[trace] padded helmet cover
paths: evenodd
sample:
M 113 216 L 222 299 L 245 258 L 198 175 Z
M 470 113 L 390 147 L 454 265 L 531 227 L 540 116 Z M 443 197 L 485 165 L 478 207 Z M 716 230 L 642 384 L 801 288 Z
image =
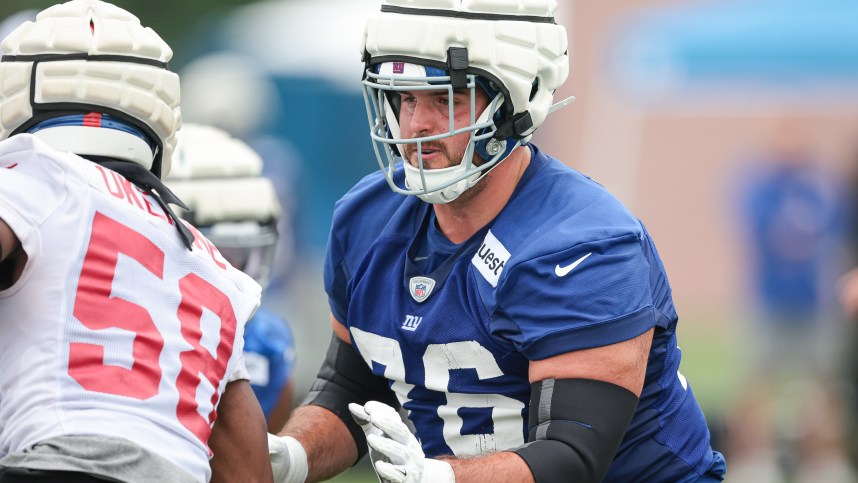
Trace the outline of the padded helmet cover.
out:
M 157 175 L 163 177 L 169 172 L 172 153 L 176 142 L 176 132 L 181 125 L 179 76 L 166 67 L 173 54 L 171 48 L 150 28 L 141 26 L 139 19 L 132 14 L 114 5 L 98 0 L 73 0 L 49 8 L 39 13 L 35 22 L 25 22 L 6 37 L 0 45 L 4 54 L 0 67 L 0 139 L 22 132 L 37 122 L 64 112 L 99 111 L 119 117 L 131 123 L 153 138 L 158 148 L 152 161 L 131 160 L 143 165 Z M 98 154 L 117 157 L 107 152 Z

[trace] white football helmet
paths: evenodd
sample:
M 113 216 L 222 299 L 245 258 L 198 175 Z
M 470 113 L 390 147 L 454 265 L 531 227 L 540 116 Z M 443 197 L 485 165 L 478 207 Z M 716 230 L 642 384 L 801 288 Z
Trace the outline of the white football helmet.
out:
M 180 131 L 171 174 L 165 181 L 170 189 L 183 200 L 190 210 L 182 212 L 181 216 L 199 229 L 232 265 L 248 274 L 264 287 L 269 280 L 277 234 L 277 222 L 281 215 L 281 207 L 274 187 L 270 180 L 261 176 L 263 162 L 259 155 L 245 143 L 214 127 L 187 123 Z
M 573 97 L 553 105 L 553 93 L 568 77 L 567 30 L 554 22 L 557 0 L 383 0 L 380 12 L 368 18 L 363 41 L 365 69 L 363 83 L 371 137 L 379 165 L 392 189 L 402 194 L 415 195 L 430 203 L 449 203 L 473 185 L 517 147 L 528 143 L 533 133 L 553 110 L 571 102 Z M 455 130 L 451 114 L 448 132 L 403 140 L 398 123 L 399 91 L 438 90 L 450 95 L 464 89 L 470 90 L 471 116 L 469 126 Z M 470 141 L 460 165 L 439 169 L 424 169 L 420 144 L 464 133 L 470 132 Z M 397 186 L 393 178 L 400 148 L 407 144 L 417 144 L 418 166 L 404 162 L 405 186 Z M 475 88 L 482 88 L 491 100 L 483 113 L 474 112 Z M 474 153 L 485 161 L 475 162 Z
M 179 105 L 180 87 L 178 75 L 168 69 L 167 63 L 172 57 L 172 50 L 152 29 L 142 27 L 138 18 L 117 6 L 97 0 L 73 0 L 39 12 L 35 22 L 25 22 L 6 37 L 0 45 L 4 54 L 0 62 L 0 139 L 23 132 L 31 132 L 58 149 L 84 155 L 101 156 L 136 162 L 160 177 L 167 175 L 181 120 Z M 108 121 L 100 124 L 97 114 L 103 114 Z M 63 121 L 50 123 L 55 118 Z

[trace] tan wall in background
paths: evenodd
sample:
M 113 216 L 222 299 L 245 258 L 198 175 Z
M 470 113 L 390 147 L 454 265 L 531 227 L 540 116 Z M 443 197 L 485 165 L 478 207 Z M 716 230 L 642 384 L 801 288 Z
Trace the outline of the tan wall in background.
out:
M 672 284 L 679 311 L 733 311 L 745 298 L 745 255 L 728 195 L 743 155 L 764 143 L 769 124 L 784 112 L 798 117 L 814 153 L 846 175 L 858 161 L 858 113 L 854 100 L 839 106 L 823 106 L 805 102 L 793 107 L 743 101 L 684 103 L 648 108 L 618 93 L 605 77 L 604 63 L 609 31 L 620 17 L 637 9 L 682 2 L 650 0 L 561 0 L 562 22 L 568 27 L 571 59 L 570 77 L 555 99 L 576 95 L 576 103 L 555 113 L 535 135 L 535 142 L 545 151 L 599 181 L 622 200 L 644 222 L 657 242 Z

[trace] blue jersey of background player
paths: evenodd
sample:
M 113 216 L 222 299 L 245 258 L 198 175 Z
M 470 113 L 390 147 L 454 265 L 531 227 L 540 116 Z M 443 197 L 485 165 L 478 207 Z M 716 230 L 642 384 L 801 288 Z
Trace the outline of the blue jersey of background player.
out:
M 277 223 L 282 210 L 271 180 L 261 176 L 263 161 L 247 144 L 216 127 L 186 123 L 180 131 L 173 169 L 167 181 L 173 190 L 187 197 L 189 210 L 182 212 L 182 216 L 200 229 L 229 263 L 254 278 L 264 288 L 268 284 L 277 238 Z M 267 418 L 270 431 L 282 427 L 291 412 L 293 391 L 291 376 L 295 360 L 294 341 L 289 324 L 273 312 L 260 308 L 246 324 L 244 358 L 251 380 L 251 386 Z
M 279 429 L 288 418 L 293 394 L 293 386 L 291 378 L 295 360 L 294 340 L 290 326 L 279 316 L 261 307 L 248 322 L 244 337 L 244 354 L 246 366 L 251 377 L 251 386 L 269 422 L 269 430 Z
M 364 178 L 336 204 L 324 272 L 334 336 L 313 389 L 277 438 L 268 442 L 277 481 L 325 479 L 347 467 L 366 447 L 380 481 L 399 483 L 511 481 L 640 482 L 720 481 L 726 471 L 722 455 L 711 448 L 706 421 L 684 377 L 679 373 L 680 353 L 676 341 L 677 318 L 663 266 L 645 227 L 599 185 L 528 144 L 532 134 L 551 111 L 569 102 L 553 103 L 553 94 L 569 74 L 566 30 L 553 19 L 556 0 L 455 2 L 384 0 L 380 12 L 368 18 L 364 38 L 364 90 L 372 139 L 382 172 Z M 400 406 L 411 426 L 400 418 Z

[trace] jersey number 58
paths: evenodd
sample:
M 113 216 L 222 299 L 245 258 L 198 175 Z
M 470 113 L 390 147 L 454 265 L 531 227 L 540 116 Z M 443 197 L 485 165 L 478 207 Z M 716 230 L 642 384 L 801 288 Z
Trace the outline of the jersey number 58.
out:
M 91 236 L 78 284 L 73 314 L 86 328 L 96 331 L 113 328 L 123 329 L 134 334 L 132 349 L 133 363 L 130 368 L 104 363 L 105 347 L 94 343 L 70 342 L 68 374 L 86 390 L 145 400 L 158 395 L 163 373 L 159 361 L 165 341 L 147 308 L 112 295 L 117 263 L 120 253 L 136 261 L 159 279 L 163 279 L 165 253 L 146 237 L 97 211 L 94 217 Z M 181 299 L 176 315 L 181 324 L 181 335 L 191 348 L 179 354 L 181 370 L 175 383 L 179 396 L 176 412 L 178 420 L 204 443 L 208 440 L 219 395 L 217 388 L 224 377 L 234 342 L 237 322 L 230 300 L 224 293 L 194 273 L 189 273 L 179 279 Z M 212 356 L 201 344 L 203 333 L 201 325 L 203 307 L 220 317 L 220 330 L 216 356 Z M 198 411 L 196 393 L 201 381 L 202 374 L 215 389 L 211 397 L 212 409 L 205 419 Z

